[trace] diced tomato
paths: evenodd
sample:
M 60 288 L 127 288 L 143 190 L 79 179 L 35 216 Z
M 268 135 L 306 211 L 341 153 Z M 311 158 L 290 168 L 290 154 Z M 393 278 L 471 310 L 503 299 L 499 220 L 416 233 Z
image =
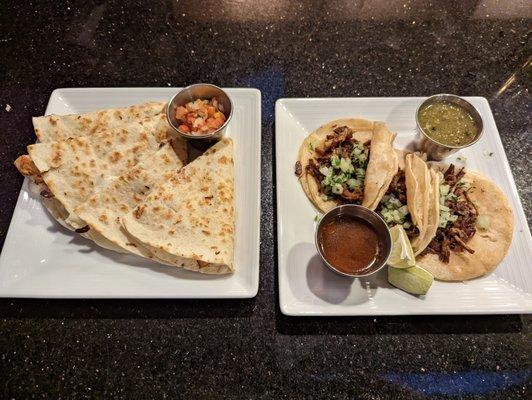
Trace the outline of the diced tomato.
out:
M 221 110 L 222 106 L 214 96 L 210 101 L 208 100 L 197 99 L 182 106 L 176 108 L 175 115 L 180 123 L 179 130 L 185 133 L 196 132 L 199 134 L 211 133 L 221 127 L 226 122 L 226 117 Z
M 190 129 L 188 125 L 182 124 L 181 126 L 180 124 L 178 128 L 181 132 L 188 133 L 190 132 Z
M 212 118 L 208 118 L 207 120 L 207 124 L 209 128 L 217 129 L 218 126 L 217 123 L 216 119 Z
M 213 117 L 216 112 L 216 108 L 213 106 L 207 106 L 207 112 L 209 117 Z
M 218 112 L 215 113 L 214 116 L 215 119 L 218 119 L 224 122 L 225 122 L 226 118 L 224 114 L 218 111 Z
M 185 107 L 181 106 L 180 106 L 176 108 L 175 112 L 175 116 L 177 120 L 184 120 L 187 110 Z

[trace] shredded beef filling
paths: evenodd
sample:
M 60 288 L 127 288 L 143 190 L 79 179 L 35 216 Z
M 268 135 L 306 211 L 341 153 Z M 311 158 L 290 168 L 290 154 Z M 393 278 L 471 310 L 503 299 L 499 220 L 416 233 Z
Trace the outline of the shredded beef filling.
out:
M 458 216 L 457 220 L 449 224 L 444 228 L 438 228 L 436 235 L 422 254 L 432 253 L 437 254 L 440 260 L 444 263 L 449 262 L 451 252 L 461 252 L 466 251 L 473 254 L 474 250 L 469 247 L 466 243 L 476 234 L 476 224 L 478 216 L 478 212 L 474 204 L 470 199 L 466 190 L 463 186 L 458 184 L 460 180 L 465 174 L 463 168 L 455 173 L 455 167 L 451 164 L 444 174 L 444 184 L 449 185 L 451 190 L 458 198 L 457 201 L 447 200 L 445 205 L 450 208 L 453 213 Z
M 79 233 L 85 233 L 89 231 L 90 229 L 89 225 L 86 225 L 80 228 L 74 230 L 76 231 L 74 232 Z
M 322 157 L 328 156 L 332 156 L 337 148 L 342 148 L 343 146 L 347 146 L 352 150 L 352 133 L 350 129 L 346 126 L 342 126 L 334 129 L 332 134 L 327 135 L 326 140 L 321 146 L 317 146 L 315 150 L 318 155 Z M 337 152 L 338 155 L 342 154 L 341 152 Z M 350 150 L 347 154 L 349 158 Z
M 325 194 L 321 183 L 324 177 L 318 169 L 322 166 L 331 167 L 331 158 L 335 155 L 344 158 L 350 159 L 352 150 L 359 141 L 353 140 L 353 133 L 351 129 L 345 126 L 341 126 L 334 129 L 332 133 L 326 136 L 325 142 L 314 149 L 318 157 L 314 159 L 310 159 L 305 168 L 305 173 L 311 174 L 318 183 L 320 194 Z M 362 203 L 364 194 L 363 187 L 352 190 L 345 184 L 343 184 L 343 191 L 339 194 L 335 194 L 327 193 L 339 204 L 354 203 L 358 204 Z M 365 148 L 369 149 L 370 141 L 363 144 Z M 296 162 L 295 171 L 298 176 L 298 165 Z
M 319 182 L 321 181 L 322 177 L 321 173 L 320 173 L 317 165 L 314 160 L 315 159 L 311 159 L 310 158 L 309 163 L 306 167 L 306 172 L 310 174 Z
M 406 186 L 405 175 L 404 170 L 399 170 L 392 180 L 387 190 L 386 194 L 390 195 L 393 194 L 402 204 L 407 204 L 406 191 Z
M 295 173 L 297 177 L 301 176 L 302 172 L 302 166 L 300 161 L 297 161 L 295 165 Z

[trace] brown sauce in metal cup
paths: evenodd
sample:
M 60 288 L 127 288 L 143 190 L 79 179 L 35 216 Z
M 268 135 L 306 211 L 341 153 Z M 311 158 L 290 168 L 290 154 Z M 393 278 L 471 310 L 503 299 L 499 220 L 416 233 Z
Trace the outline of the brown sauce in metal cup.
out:
M 342 272 L 348 274 L 359 274 L 371 269 L 373 263 L 375 262 L 380 251 L 380 242 L 376 232 L 372 226 L 363 220 L 352 216 L 344 215 L 330 221 L 321 227 L 319 234 L 319 240 L 322 252 L 325 258 L 330 265 Z

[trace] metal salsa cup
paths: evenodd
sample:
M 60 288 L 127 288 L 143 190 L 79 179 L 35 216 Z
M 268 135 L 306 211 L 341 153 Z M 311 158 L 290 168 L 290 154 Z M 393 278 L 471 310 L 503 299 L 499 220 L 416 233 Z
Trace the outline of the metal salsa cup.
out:
M 415 140 L 415 146 L 417 150 L 427 154 L 428 159 L 439 161 L 447 157 L 461 149 L 468 147 L 476 143 L 482 135 L 483 131 L 483 122 L 479 111 L 470 103 L 464 99 L 458 96 L 450 94 L 438 94 L 429 97 L 420 104 L 416 111 L 416 118 L 417 132 Z M 421 127 L 419 121 L 419 114 L 421 109 L 431 104 L 444 101 L 455 104 L 466 110 L 472 117 L 477 129 L 477 135 L 472 141 L 464 145 L 454 146 L 444 144 L 437 141 L 428 135 Z
M 326 266 L 340 275 L 348 277 L 362 277 L 374 274 L 385 266 L 389 257 L 391 252 L 392 242 L 390 232 L 387 225 L 377 213 L 363 206 L 350 204 L 346 204 L 334 208 L 327 212 L 320 220 L 316 228 L 315 235 L 315 244 L 318 252 Z M 376 259 L 371 265 L 369 270 L 365 270 L 361 273 L 357 274 L 351 274 L 338 270 L 335 266 L 330 264 L 326 258 L 323 252 L 320 240 L 320 233 L 321 227 L 340 216 L 351 216 L 364 221 L 373 228 L 381 245 L 380 247 L 382 251 L 378 254 Z
M 166 112 L 168 121 L 171 127 L 181 136 L 193 141 L 198 141 L 210 143 L 217 141 L 223 136 L 231 119 L 233 112 L 233 105 L 231 99 L 224 90 L 212 84 L 198 83 L 184 88 L 172 97 L 168 104 Z M 226 117 L 225 123 L 219 128 L 213 132 L 205 134 L 200 134 L 196 135 L 180 131 L 178 127 L 180 123 L 176 120 L 175 113 L 176 107 L 183 106 L 189 102 L 198 99 L 210 99 L 214 96 L 223 107 L 223 111 Z

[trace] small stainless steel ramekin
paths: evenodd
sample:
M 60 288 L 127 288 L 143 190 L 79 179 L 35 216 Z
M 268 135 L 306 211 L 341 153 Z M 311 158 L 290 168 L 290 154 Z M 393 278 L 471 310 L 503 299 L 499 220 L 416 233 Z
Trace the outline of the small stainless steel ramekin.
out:
M 437 94 L 427 98 L 417 107 L 415 118 L 416 118 L 417 132 L 415 140 L 415 146 L 417 150 L 427 154 L 428 159 L 439 161 L 447 157 L 461 149 L 471 146 L 479 140 L 483 132 L 483 120 L 478 110 L 470 103 L 464 99 L 458 96 L 450 94 Z M 470 113 L 477 128 L 477 135 L 472 141 L 465 145 L 457 146 L 452 146 L 441 143 L 430 137 L 421 127 L 419 121 L 419 114 L 421 109 L 431 104 L 443 101 L 455 104 L 461 107 Z
M 215 85 L 203 83 L 199 83 L 188 86 L 180 91 L 172 97 L 168 104 L 166 112 L 168 121 L 171 127 L 181 136 L 194 141 L 214 142 L 218 140 L 224 135 L 233 114 L 233 105 L 231 100 L 225 91 Z M 179 123 L 175 116 L 176 107 L 183 106 L 189 102 L 199 99 L 211 100 L 214 96 L 222 106 L 226 119 L 225 123 L 219 128 L 213 132 L 205 134 L 197 135 L 180 131 L 178 127 Z
M 315 243 L 317 250 L 325 265 L 338 274 L 348 277 L 364 277 L 375 273 L 385 266 L 390 255 L 392 244 L 391 236 L 388 227 L 382 218 L 375 212 L 363 206 L 349 204 L 335 207 L 326 213 L 320 220 L 316 228 L 315 235 Z M 329 263 L 324 254 L 320 241 L 320 233 L 322 226 L 335 219 L 342 216 L 351 216 L 364 221 L 370 225 L 376 232 L 380 245 L 380 250 L 375 260 L 367 270 L 359 274 L 349 274 L 341 271 Z

